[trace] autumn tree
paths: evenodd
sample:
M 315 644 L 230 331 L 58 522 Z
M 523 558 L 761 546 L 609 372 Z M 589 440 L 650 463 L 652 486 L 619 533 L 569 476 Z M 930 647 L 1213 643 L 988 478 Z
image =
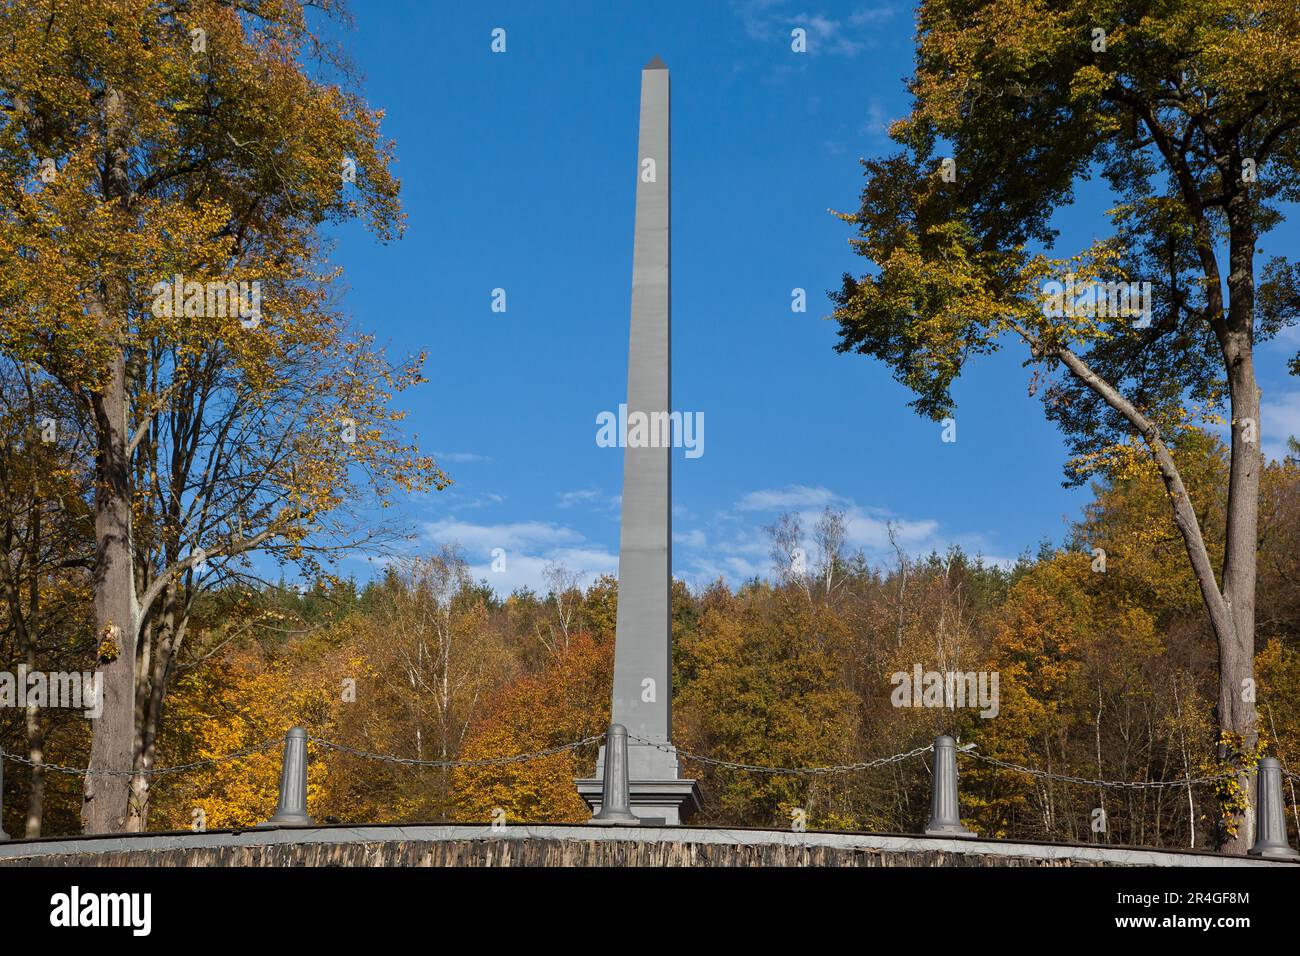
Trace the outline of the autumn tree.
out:
M 85 437 L 62 389 L 37 369 L 0 358 L 0 661 L 24 664 L 29 672 L 77 670 L 92 647 L 88 609 L 94 540 L 84 495 L 88 468 L 82 446 Z M 43 707 L 33 694 L 21 708 L 3 708 L 0 725 L 19 717 L 27 762 L 25 836 L 40 836 L 44 817 L 46 742 L 53 725 L 81 720 L 81 713 Z
M 91 770 L 136 768 L 129 792 L 119 777 L 87 776 L 83 816 L 90 833 L 145 826 L 148 775 L 163 701 L 193 600 L 206 584 L 249 569 L 247 555 L 268 549 L 281 561 L 308 563 L 349 537 L 342 518 L 360 510 L 358 488 L 372 486 L 381 504 L 391 489 L 442 484 L 443 475 L 397 436 L 393 394 L 420 380 L 419 359 L 390 366 L 367 339 L 350 333 L 332 298 L 335 269 L 325 260 L 321 225 L 359 217 L 383 240 L 401 230 L 391 146 L 379 133 L 380 116 L 358 97 L 344 63 L 320 39 L 315 19 L 339 8 L 295 0 L 157 2 L 152 0 L 19 0 L 0 8 L 0 348 L 60 381 L 92 426 L 96 654 L 104 680 L 105 712 L 95 725 Z
M 1091 555 L 1063 550 L 1027 569 L 1011 588 L 995 619 L 987 667 L 1000 671 L 1000 707 L 998 719 L 974 723 L 975 738 L 984 754 L 1029 766 L 1103 780 L 1150 780 L 1180 774 L 1185 768 L 1168 764 L 1176 753 L 1167 740 L 1164 704 L 1168 703 L 1165 649 L 1156 631 L 1154 614 L 1140 604 L 1140 595 L 1116 588 L 1106 574 L 1093 570 Z M 989 833 L 1004 834 L 1009 826 L 1051 839 L 1137 842 L 1147 815 L 1133 801 L 1164 800 L 1166 815 L 1182 806 L 1171 789 L 1136 793 L 1070 785 L 976 764 L 970 774 L 974 813 Z
M 802 586 L 791 584 L 785 594 L 761 586 L 736 597 L 713 592 L 694 631 L 674 640 L 675 734 L 682 749 L 760 766 L 808 767 L 853 761 L 855 704 L 842 682 L 847 633 L 843 622 L 826 606 L 806 600 Z M 701 775 L 708 818 L 718 821 L 748 820 L 764 826 L 789 827 L 792 811 L 805 810 L 810 825 L 852 825 L 855 816 L 837 780 L 753 773 L 703 766 L 696 768 L 689 768 Z
M 1300 9 L 1290 0 L 1200 0 L 1177 4 L 1045 0 L 926 0 L 919 8 L 912 112 L 890 129 L 901 152 L 865 163 L 867 180 L 859 211 L 842 217 L 859 229 L 854 248 L 877 267 L 870 275 L 845 278 L 835 300 L 841 350 L 880 357 L 915 394 L 914 407 L 937 420 L 953 413 L 952 384 L 970 358 L 1021 342 L 1050 418 L 1061 426 L 1073 447 L 1068 480 L 1081 480 L 1096 467 L 1120 473 L 1145 467 L 1161 479 L 1219 651 L 1219 757 L 1237 769 L 1238 796 L 1249 791 L 1258 730 L 1253 686 L 1261 423 L 1254 346 L 1295 322 L 1300 304 L 1300 271 L 1281 257 L 1257 265 L 1257 245 L 1300 190 Z M 1232 427 L 1221 562 L 1217 564 L 1173 451 L 1186 430 L 1224 408 Z M 1053 212 L 1072 201 L 1078 181 L 1100 171 L 1115 194 L 1110 235 L 1063 257 L 1054 256 Z M 1238 809 L 1226 823 L 1223 846 L 1236 853 L 1250 845 L 1253 817 Z M 1127 295 L 1129 282 L 1151 282 L 1150 309 L 1142 295 Z
M 1289 453 L 1284 460 L 1271 463 L 1265 470 L 1261 492 L 1261 558 L 1258 625 L 1261 638 L 1285 637 L 1295 645 L 1300 644 L 1300 546 L 1300 441 L 1293 437 L 1289 442 Z
M 568 642 L 536 673 L 524 675 L 497 690 L 471 728 L 460 757 L 465 760 L 483 760 L 533 753 L 602 734 L 608 725 L 613 662 L 612 645 L 598 643 L 583 631 L 573 631 Z M 460 820 L 491 821 L 503 811 L 507 820 L 517 822 L 580 822 L 591 817 L 572 782 L 591 773 L 597 749 L 593 746 L 579 752 L 569 750 L 524 762 L 457 768 L 453 778 L 457 812 Z
M 165 777 L 158 785 L 157 822 L 166 829 L 197 829 L 253 826 L 266 821 L 276 808 L 284 732 L 291 726 L 302 725 L 313 735 L 329 736 L 341 705 L 334 675 L 320 665 L 315 655 L 294 659 L 269 654 L 255 645 L 227 648 L 206 668 L 187 671 L 179 678 L 175 705 L 160 743 L 172 764 L 218 760 L 183 775 Z M 314 814 L 330 765 L 313 745 L 308 767 L 308 808 Z M 233 754 L 245 754 L 235 759 L 224 759 Z
M 386 708 L 388 729 L 388 745 L 417 759 L 451 760 L 459 755 L 472 725 L 497 687 L 514 675 L 504 635 L 489 626 L 487 603 L 472 585 L 463 553 L 446 545 L 434 554 L 401 560 L 390 569 L 376 595 L 376 608 L 362 626 L 367 629 L 357 647 L 376 674 L 372 700 L 362 700 L 362 709 Z M 451 773 L 442 771 L 422 771 L 419 806 L 427 817 L 446 818 L 451 804 Z

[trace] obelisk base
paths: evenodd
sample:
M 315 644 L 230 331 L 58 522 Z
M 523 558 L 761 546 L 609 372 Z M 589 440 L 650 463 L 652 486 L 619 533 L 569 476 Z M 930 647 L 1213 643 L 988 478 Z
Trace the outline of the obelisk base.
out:
M 697 781 L 691 779 L 649 780 L 631 779 L 629 783 L 630 811 L 646 825 L 675 826 L 686 821 L 700 809 L 700 791 Z M 603 778 L 574 780 L 579 794 L 595 814 L 601 811 Z
M 670 744 L 648 745 L 640 742 L 629 745 L 629 774 L 630 811 L 647 825 L 679 826 L 701 809 L 700 789 L 696 780 L 678 778 L 676 750 Z M 604 746 L 599 751 L 594 778 L 575 779 L 574 783 L 581 797 L 596 814 L 601 810 L 603 791 Z

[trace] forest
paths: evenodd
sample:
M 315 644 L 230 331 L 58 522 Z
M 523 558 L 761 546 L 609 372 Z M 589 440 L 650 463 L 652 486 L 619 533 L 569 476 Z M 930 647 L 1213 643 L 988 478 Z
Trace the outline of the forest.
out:
M 966 825 L 989 837 L 1213 848 L 1232 795 L 1215 783 L 1179 784 L 1214 774 L 1216 658 L 1197 590 L 1157 479 L 1150 473 L 1093 485 L 1094 498 L 1058 545 L 1046 541 L 1008 568 L 956 549 L 873 564 L 845 548 L 842 516 L 828 509 L 809 528 L 789 514 L 767 529 L 774 559 L 769 577 L 694 591 L 674 582 L 674 733 L 686 773 L 702 781 L 704 823 L 784 828 L 800 815 L 809 828 L 918 832 L 928 815 L 929 771 L 925 758 L 843 773 L 777 776 L 693 761 L 687 754 L 766 767 L 813 769 L 903 753 L 948 732 L 983 756 L 1056 775 L 1121 782 L 1171 782 L 1159 788 L 1100 788 L 1045 777 L 962 757 L 962 800 Z M 579 569 L 550 568 L 547 594 L 522 590 L 500 599 L 486 580 L 471 580 L 466 554 L 454 545 L 394 560 L 369 584 L 323 574 L 312 588 L 233 580 L 198 599 L 161 708 L 155 766 L 179 766 L 273 744 L 293 724 L 346 749 L 415 760 L 478 760 L 540 751 L 599 735 L 607 724 L 618 587 L 610 576 L 581 587 Z M 316 819 L 345 822 L 447 821 L 579 822 L 589 816 L 571 781 L 593 771 L 594 745 L 502 767 L 417 767 L 311 744 L 308 808 Z M 1268 466 L 1263 477 L 1257 664 L 1261 736 L 1290 774 L 1300 755 L 1300 449 L 1293 440 L 1289 457 Z M 77 832 L 82 780 L 53 767 L 85 767 L 90 725 L 77 710 L 0 708 L 0 746 L 38 765 L 8 765 L 4 829 L 29 836 Z M 0 657 L 52 671 L 82 668 L 95 654 L 83 564 L 35 547 L 24 564 L 7 566 Z M 143 826 L 153 830 L 250 826 L 264 820 L 275 806 L 280 747 L 272 745 L 248 756 L 154 778 L 144 794 Z M 33 456 L 2 458 L 3 534 L 10 547 L 30 539 L 33 524 L 83 556 L 94 547 L 81 514 L 35 506 Z M 978 707 L 899 706 L 891 674 L 922 671 L 996 673 L 999 696 L 997 719 L 982 718 Z M 1199 432 L 1178 454 L 1208 528 L 1224 502 L 1226 450 L 1214 436 Z M 1284 786 L 1291 827 L 1297 814 L 1293 775 Z M 789 558 L 796 550 L 814 556 L 805 568 Z

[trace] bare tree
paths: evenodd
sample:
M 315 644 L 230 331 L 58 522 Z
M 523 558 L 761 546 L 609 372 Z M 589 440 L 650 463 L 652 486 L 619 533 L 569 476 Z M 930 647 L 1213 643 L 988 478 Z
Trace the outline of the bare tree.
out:
M 836 579 L 837 572 L 842 572 L 844 561 L 843 551 L 846 538 L 846 529 L 844 511 L 827 506 L 823 511 L 814 529 L 814 540 L 818 549 L 818 576 L 824 591 L 823 597 L 824 603 L 829 604 L 833 593 L 842 582 L 842 578 Z
M 431 753 L 444 760 L 457 756 L 482 699 L 506 669 L 504 648 L 488 624 L 486 610 L 470 579 L 468 565 L 459 548 L 448 544 L 433 555 L 404 559 L 391 569 L 382 589 L 376 624 L 367 643 L 382 678 L 389 686 L 394 699 L 406 712 L 406 724 L 417 759 L 427 759 Z M 441 774 L 438 810 L 444 814 L 450 798 L 450 774 Z
M 549 637 L 542 635 L 539 628 L 538 635 L 551 654 L 556 656 L 569 650 L 570 632 L 576 612 L 581 603 L 582 595 L 580 588 L 581 575 L 570 571 L 560 562 L 548 562 L 543 571 L 543 576 L 555 605 L 555 618 L 559 633 L 547 622 Z
M 806 598 L 811 602 L 811 592 L 806 551 L 801 544 L 801 525 L 798 515 L 788 512 L 780 514 L 775 524 L 763 527 L 771 542 L 770 554 L 778 581 L 783 584 L 794 583 L 802 590 Z

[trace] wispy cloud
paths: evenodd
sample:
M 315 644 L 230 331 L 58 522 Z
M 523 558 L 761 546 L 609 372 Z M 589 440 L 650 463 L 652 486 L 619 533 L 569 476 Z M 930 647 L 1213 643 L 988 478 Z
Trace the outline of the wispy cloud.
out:
M 869 99 L 867 107 L 867 119 L 860 131 L 865 135 L 879 139 L 887 138 L 891 120 L 879 98 L 874 96 Z
M 588 488 L 560 493 L 557 497 L 557 508 L 564 509 L 585 506 L 601 510 L 616 510 L 621 504 L 621 495 L 608 495 L 594 488 Z
M 682 578 L 694 586 L 701 586 L 721 577 L 733 584 L 756 576 L 765 577 L 771 575 L 771 540 L 765 529 L 782 513 L 789 513 L 799 521 L 802 537 L 800 544 L 814 563 L 819 557 L 813 537 L 814 528 L 828 506 L 843 514 L 847 551 L 861 551 L 870 562 L 891 562 L 896 558 L 890 538 L 891 527 L 896 544 L 906 555 L 915 556 L 959 546 L 969 554 L 981 554 L 987 563 L 1006 567 L 1014 563 L 1013 558 L 989 554 L 986 538 L 980 533 L 948 531 L 934 518 L 901 516 L 883 508 L 863 505 L 824 486 L 792 485 L 781 488 L 755 490 L 744 495 L 730 508 L 718 513 L 708 527 L 674 533 L 674 564 Z
M 736 509 L 742 511 L 766 511 L 794 509 L 808 507 L 823 507 L 843 501 L 841 497 L 825 487 L 812 487 L 800 485 L 792 485 L 782 489 L 762 490 L 748 493 L 737 502 Z
M 1285 391 L 1279 393 L 1276 397 L 1261 403 L 1262 433 L 1261 450 L 1267 459 L 1280 460 L 1288 454 L 1287 438 L 1292 437 L 1300 438 L 1300 391 Z
M 446 519 L 427 523 L 423 526 L 425 537 L 437 544 L 458 543 L 468 551 L 490 553 L 493 548 L 551 548 L 579 543 L 585 539 L 577 530 L 549 522 L 532 521 L 492 524 L 479 524 L 453 519 Z
M 787 0 L 733 0 L 733 8 L 741 20 L 747 34 L 751 39 L 760 40 L 770 39 L 783 20 L 774 12 L 774 8 L 784 5 Z
M 465 463 L 488 463 L 494 460 L 490 457 L 470 452 L 454 452 L 434 452 L 435 459 L 441 462 L 458 464 Z
M 454 489 L 446 493 L 449 499 L 456 508 L 469 508 L 473 509 L 498 505 L 506 500 L 505 496 L 491 492 L 468 492 L 462 493 Z
M 986 537 L 977 531 L 945 529 L 934 517 L 899 515 L 887 509 L 863 504 L 826 486 L 794 484 L 783 487 L 753 490 L 710 515 L 687 515 L 680 506 L 674 508 L 673 573 L 693 587 L 703 587 L 720 577 L 733 585 L 772 574 L 771 539 L 765 530 L 784 512 L 797 517 L 802 531 L 801 544 L 813 564 L 819 559 L 812 533 L 825 508 L 832 507 L 843 514 L 846 548 L 851 552 L 861 551 L 870 562 L 890 563 L 896 558 L 889 531 L 903 552 L 914 557 L 958 545 L 970 554 L 982 554 L 988 563 L 1009 566 L 1015 559 L 990 554 Z M 595 540 L 567 523 L 543 520 L 485 523 L 453 517 L 424 523 L 420 528 L 424 545 L 432 547 L 454 543 L 462 547 L 475 579 L 484 579 L 502 596 L 522 587 L 545 593 L 547 566 L 560 563 L 587 585 L 603 574 L 618 574 L 618 535 L 612 524 L 606 524 Z M 608 509 L 618 500 L 591 488 L 557 494 L 557 508 Z
M 673 532 L 673 543 L 696 549 L 700 549 L 706 547 L 707 543 L 707 537 L 703 531 L 698 529 L 694 529 L 687 532 Z
M 590 541 L 576 529 L 551 522 L 539 521 L 481 524 L 454 519 L 426 523 L 422 526 L 423 538 L 430 545 L 457 544 L 463 549 L 473 578 L 485 580 L 502 597 L 522 587 L 543 593 L 546 589 L 545 571 L 549 565 L 558 564 L 577 575 L 583 585 L 589 584 L 602 574 L 617 573 L 618 556 L 601 545 Z
M 874 31 L 878 24 L 893 17 L 897 11 L 892 5 L 864 6 L 845 17 L 831 17 L 819 11 L 811 12 L 794 7 L 786 0 L 734 0 L 733 8 L 749 38 L 766 43 L 782 40 L 789 43 L 792 29 L 801 28 L 806 31 L 808 54 L 813 55 L 824 54 L 852 57 L 875 45 Z

